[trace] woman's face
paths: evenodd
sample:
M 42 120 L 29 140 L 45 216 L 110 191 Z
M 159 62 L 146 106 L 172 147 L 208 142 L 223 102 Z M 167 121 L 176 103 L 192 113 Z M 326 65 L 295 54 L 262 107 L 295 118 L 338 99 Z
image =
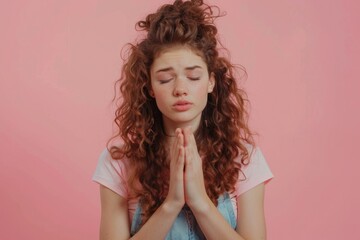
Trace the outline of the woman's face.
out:
M 151 87 L 150 94 L 155 98 L 157 106 L 162 113 L 163 117 L 164 128 L 167 134 L 173 134 L 174 130 L 178 127 L 192 126 L 193 131 L 198 128 L 201 118 L 201 114 L 207 103 L 207 95 L 213 90 L 215 82 L 213 74 L 208 74 L 207 66 L 203 59 L 197 54 L 189 48 L 184 46 L 175 46 L 162 51 L 158 57 L 156 57 L 150 70 L 151 76 Z

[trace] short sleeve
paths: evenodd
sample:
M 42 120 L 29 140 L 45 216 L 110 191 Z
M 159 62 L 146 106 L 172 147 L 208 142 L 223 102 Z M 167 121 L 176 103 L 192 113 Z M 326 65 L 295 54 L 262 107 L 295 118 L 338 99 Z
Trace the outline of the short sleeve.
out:
M 250 157 L 250 161 L 248 165 L 245 165 L 242 169 L 243 174 L 241 173 L 239 174 L 239 178 L 236 184 L 235 190 L 235 194 L 238 196 L 253 188 L 259 184 L 268 182 L 274 177 L 269 167 L 263 154 L 259 148 L 255 147 Z
M 128 198 L 127 184 L 126 180 L 127 178 L 126 169 L 124 164 L 122 160 L 116 160 L 112 159 L 111 155 L 106 148 L 99 156 L 97 165 L 94 173 L 92 177 L 92 180 L 110 189 L 124 198 Z

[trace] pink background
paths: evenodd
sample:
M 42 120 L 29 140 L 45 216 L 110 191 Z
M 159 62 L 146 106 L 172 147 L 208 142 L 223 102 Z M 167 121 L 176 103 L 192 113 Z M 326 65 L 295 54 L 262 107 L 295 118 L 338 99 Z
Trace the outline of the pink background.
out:
M 97 1 L 93 0 L 79 1 L 17 1 L 0 2 L 0 68 L 1 123 L 0 128 L 0 233 L 1 239 L 98 239 L 100 208 L 98 185 L 90 181 L 99 156 L 112 130 L 112 109 L 113 84 L 120 72 L 120 48 L 135 39 L 134 23 L 165 1 Z M 358 174 L 360 167 L 357 149 L 359 145 L 360 97 L 359 70 L 355 68 L 360 62 L 359 4 L 355 1 L 279 1 L 217 1 L 210 2 L 219 5 L 228 15 L 217 22 L 223 43 L 230 50 L 232 62 L 244 65 L 250 76 L 245 83 L 252 105 L 251 125 L 259 134 L 258 141 L 276 177 L 266 188 L 266 213 L 268 228 L 268 239 L 286 240 L 315 239 L 360 239 Z

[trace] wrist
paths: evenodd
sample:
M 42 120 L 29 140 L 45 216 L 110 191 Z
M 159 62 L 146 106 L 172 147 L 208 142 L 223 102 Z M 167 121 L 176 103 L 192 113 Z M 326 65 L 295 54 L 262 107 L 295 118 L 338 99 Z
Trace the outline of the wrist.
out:
M 179 202 L 173 201 L 166 199 L 165 199 L 164 203 L 163 201 L 162 207 L 164 210 L 165 211 L 169 213 L 173 213 L 178 214 L 181 210 L 184 205 L 185 204 L 183 204 Z
M 213 205 L 213 204 L 210 198 L 208 196 L 206 199 L 202 200 L 199 199 L 199 200 L 193 203 L 188 204 L 191 210 L 195 215 L 207 213 L 211 209 L 211 205 Z

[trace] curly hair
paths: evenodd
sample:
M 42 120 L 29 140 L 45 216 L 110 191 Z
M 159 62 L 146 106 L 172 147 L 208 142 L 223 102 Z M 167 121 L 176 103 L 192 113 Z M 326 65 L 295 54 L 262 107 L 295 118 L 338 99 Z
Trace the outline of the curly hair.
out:
M 172 4 L 165 4 L 154 13 L 147 16 L 145 20 L 137 22 L 136 28 L 146 33 L 145 37 L 137 43 L 130 44 L 128 55 L 123 65 L 120 79 L 116 82 L 115 87 L 119 84 L 122 101 L 115 114 L 115 122 L 118 128 L 116 134 L 109 140 L 108 145 L 112 139 L 119 137 L 123 142 L 121 146 L 112 146 L 108 149 L 113 159 L 122 160 L 125 156 L 129 161 L 132 169 L 128 183 L 134 197 L 140 197 L 143 211 L 143 223 L 152 215 L 165 199 L 169 185 L 169 164 L 167 160 L 167 151 L 165 147 L 165 134 L 163 128 L 162 115 L 150 93 L 150 68 L 154 60 L 164 49 L 177 45 L 183 45 L 199 53 L 207 65 L 209 73 L 213 73 L 215 78 L 215 86 L 213 91 L 208 94 L 208 102 L 202 114 L 200 126 L 195 132 L 195 136 L 199 152 L 203 160 L 203 167 L 206 192 L 216 206 L 218 197 L 225 192 L 233 192 L 242 166 L 248 164 L 249 154 L 246 144 L 254 145 L 253 134 L 248 127 L 247 96 L 244 90 L 238 87 L 234 76 L 235 67 L 226 58 L 219 55 L 217 31 L 214 21 L 221 14 L 214 14 L 214 9 L 220 10 L 218 7 L 204 4 L 202 0 L 187 1 L 177 0 Z M 240 163 L 234 160 L 240 155 Z

